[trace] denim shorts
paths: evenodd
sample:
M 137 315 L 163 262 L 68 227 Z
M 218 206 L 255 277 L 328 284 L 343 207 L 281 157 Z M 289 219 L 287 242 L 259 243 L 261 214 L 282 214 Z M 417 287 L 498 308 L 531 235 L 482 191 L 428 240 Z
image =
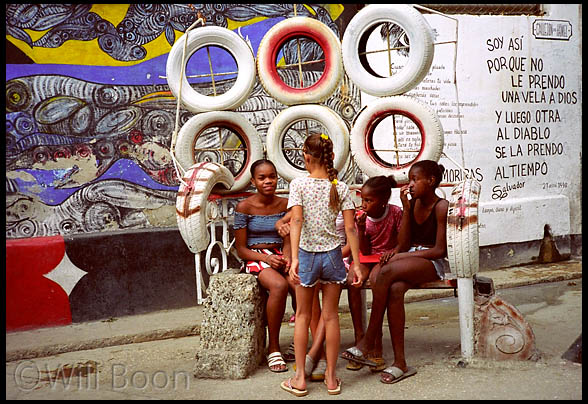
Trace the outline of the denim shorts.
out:
M 299 248 L 299 265 L 298 272 L 301 286 L 308 287 L 312 287 L 316 285 L 317 281 L 324 283 L 332 283 L 345 284 L 347 275 L 342 256 L 341 247 L 325 252 L 308 252 Z

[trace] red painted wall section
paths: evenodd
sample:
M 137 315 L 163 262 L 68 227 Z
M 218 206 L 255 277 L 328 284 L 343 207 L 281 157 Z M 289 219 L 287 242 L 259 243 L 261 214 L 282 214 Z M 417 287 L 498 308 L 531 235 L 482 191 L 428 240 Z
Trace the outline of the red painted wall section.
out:
M 27 239 L 6 240 L 6 331 L 72 324 L 72 319 L 69 300 L 67 294 L 60 285 L 43 276 L 57 267 L 64 257 L 65 253 L 65 242 L 62 236 L 52 236 Z

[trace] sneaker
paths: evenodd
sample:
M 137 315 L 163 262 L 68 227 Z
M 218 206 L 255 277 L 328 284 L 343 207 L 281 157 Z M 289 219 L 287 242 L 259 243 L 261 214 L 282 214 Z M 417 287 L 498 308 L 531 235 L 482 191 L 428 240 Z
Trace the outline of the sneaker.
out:
M 292 315 L 288 322 L 289 326 L 295 326 L 295 315 Z

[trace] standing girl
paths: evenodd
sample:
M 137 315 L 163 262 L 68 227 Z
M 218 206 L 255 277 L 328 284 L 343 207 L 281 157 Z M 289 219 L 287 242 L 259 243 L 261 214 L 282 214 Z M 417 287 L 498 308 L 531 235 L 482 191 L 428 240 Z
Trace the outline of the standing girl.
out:
M 243 271 L 255 275 L 263 288 L 270 293 L 266 303 L 266 311 L 268 330 L 268 367 L 274 372 L 283 372 L 288 370 L 280 350 L 279 341 L 279 335 L 289 288 L 294 290 L 295 285 L 288 275 L 288 265 L 290 253 L 289 242 L 289 236 L 282 239 L 275 228 L 276 222 L 286 214 L 288 200 L 275 195 L 278 177 L 275 165 L 269 160 L 261 159 L 253 163 L 250 169 L 253 184 L 257 190 L 257 193 L 238 203 L 235 209 L 234 227 L 235 233 L 235 247 L 240 258 L 244 261 Z
M 342 353 L 342 358 L 372 366 L 377 365 L 366 357 L 373 351 L 376 337 L 382 328 L 384 312 L 388 310 L 387 316 L 394 354 L 394 363 L 382 372 L 381 382 L 389 384 L 397 382 L 409 376 L 416 374 L 416 370 L 406 365 L 404 346 L 405 313 L 404 306 L 404 295 L 408 289 L 422 283 L 443 279 L 449 268 L 447 259 L 446 228 L 448 201 L 437 196 L 435 192 L 441 181 L 444 167 L 431 160 L 423 160 L 414 164 L 409 171 L 409 183 L 401 188 L 400 197 L 403 207 L 403 213 L 397 253 L 386 254 L 381 261 L 382 267 L 376 281 L 372 286 L 373 300 L 369 324 L 364 338 L 355 346 Z M 412 199 L 408 199 L 409 193 Z
M 294 335 L 296 366 L 295 377 L 281 382 L 281 388 L 297 396 L 303 396 L 307 394 L 305 375 L 305 361 L 314 292 L 317 281 L 322 283 L 323 302 L 322 313 L 326 336 L 326 353 L 327 367 L 324 380 L 329 394 L 339 394 L 341 390 L 341 381 L 336 377 L 335 370 L 340 342 L 340 334 L 338 314 L 338 303 L 342 284 L 346 282 L 346 270 L 342 259 L 340 241 L 336 231 L 336 218 L 339 211 L 343 211 L 346 233 L 354 261 L 350 269 L 356 273 L 356 278 L 352 285 L 359 287 L 363 281 L 356 263 L 359 263 L 359 251 L 357 234 L 354 222 L 354 205 L 347 185 L 337 181 L 337 172 L 333 166 L 333 142 L 324 134 L 312 134 L 305 140 L 303 148 L 304 162 L 309 175 L 291 180 L 288 207 L 292 213 L 290 228 L 291 249 L 292 255 L 290 274 L 299 284 L 296 288 L 297 311 Z

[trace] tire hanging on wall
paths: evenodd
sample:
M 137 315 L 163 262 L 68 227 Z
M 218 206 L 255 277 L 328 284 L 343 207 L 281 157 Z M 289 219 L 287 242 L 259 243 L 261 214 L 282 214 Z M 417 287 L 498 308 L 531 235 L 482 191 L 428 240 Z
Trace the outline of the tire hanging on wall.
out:
M 356 117 L 350 134 L 351 152 L 355 162 L 364 173 L 369 177 L 381 175 L 393 175 L 398 184 L 408 183 L 408 171 L 415 162 L 422 160 L 430 160 L 439 161 L 443 150 L 444 142 L 443 130 L 437 114 L 426 104 L 411 96 L 394 96 L 375 99 L 365 106 Z M 403 115 L 409 118 L 417 125 L 421 135 L 421 148 L 416 158 L 409 162 L 396 166 L 391 167 L 390 164 L 386 164 L 374 154 L 371 145 L 374 132 L 378 124 L 384 119 L 392 114 Z
M 350 21 L 344 33 L 342 44 L 343 63 L 347 74 L 350 78 L 362 91 L 375 96 L 388 96 L 406 93 L 418 85 L 427 74 L 433 61 L 434 51 L 433 36 L 431 28 L 421 13 L 411 6 L 400 4 L 371 4 L 360 10 Z M 374 30 L 383 23 L 392 23 L 401 27 L 409 38 L 410 50 L 408 60 L 405 66 L 398 72 L 389 77 L 382 77 L 371 69 L 365 55 L 367 39 Z
M 286 105 L 309 104 L 320 103 L 332 95 L 337 88 L 343 76 L 343 66 L 339 39 L 327 25 L 315 19 L 307 17 L 292 17 L 280 22 L 267 31 L 260 43 L 257 53 L 257 64 L 259 80 L 267 93 L 278 101 Z M 280 49 L 287 41 L 300 36 L 309 38 L 317 43 L 323 51 L 325 59 L 325 66 L 322 76 L 313 85 L 303 88 L 293 88 L 283 82 L 278 73 L 276 65 L 277 57 Z
M 244 143 L 246 156 L 243 168 L 235 175 L 234 184 L 230 190 L 232 192 L 243 190 L 250 185 L 251 176 L 250 171 L 251 165 L 257 160 L 263 158 L 263 147 L 261 138 L 252 124 L 240 113 L 229 111 L 212 111 L 195 115 L 188 120 L 182 127 L 179 132 L 175 149 L 175 155 L 180 165 L 186 170 L 196 163 L 194 152 L 196 143 L 199 137 L 208 129 L 212 127 L 222 127 L 227 128 L 238 134 Z M 228 191 L 219 190 L 219 193 L 227 193 Z
M 455 186 L 452 190 L 449 200 L 449 205 L 447 219 L 447 249 L 448 259 L 452 273 L 456 273 L 458 277 L 467 278 L 471 278 L 479 270 L 479 241 L 478 218 L 478 204 L 481 187 L 479 183 L 472 179 L 466 179 Z
M 193 165 L 186 173 L 182 180 L 188 185 L 180 184 L 176 201 L 176 217 L 179 230 L 184 241 L 192 253 L 197 253 L 206 249 L 210 241 L 210 236 L 207 230 L 208 214 L 208 197 L 215 186 L 217 192 L 219 184 L 228 190 L 233 186 L 234 180 L 233 176 L 227 168 L 219 164 L 210 162 L 202 162 Z
M 168 55 L 166 67 L 167 81 L 171 91 L 176 98 L 180 98 L 180 81 L 183 81 L 181 92 L 181 102 L 189 111 L 197 113 L 206 111 L 229 110 L 234 110 L 244 103 L 250 94 L 255 84 L 256 78 L 255 58 L 253 52 L 247 43 L 236 33 L 226 28 L 214 26 L 205 26 L 194 29 L 188 33 L 184 66 L 188 63 L 190 56 L 199 49 L 208 46 L 216 46 L 222 48 L 231 54 L 237 63 L 237 78 L 233 85 L 227 92 L 214 96 L 208 96 L 198 93 L 189 83 L 185 74 L 182 77 L 182 59 L 184 46 L 186 39 L 182 36 L 174 44 Z
M 329 137 L 333 143 L 333 151 L 335 155 L 333 165 L 340 173 L 345 164 L 349 154 L 349 133 L 346 125 L 342 118 L 329 108 L 321 105 L 297 105 L 282 110 L 271 123 L 268 129 L 267 136 L 267 155 L 269 160 L 273 161 L 276 166 L 279 175 L 288 182 L 307 173 L 304 169 L 298 169 L 288 162 L 283 152 L 283 144 L 284 138 L 290 127 L 299 121 L 308 120 L 318 121 L 326 130 Z

